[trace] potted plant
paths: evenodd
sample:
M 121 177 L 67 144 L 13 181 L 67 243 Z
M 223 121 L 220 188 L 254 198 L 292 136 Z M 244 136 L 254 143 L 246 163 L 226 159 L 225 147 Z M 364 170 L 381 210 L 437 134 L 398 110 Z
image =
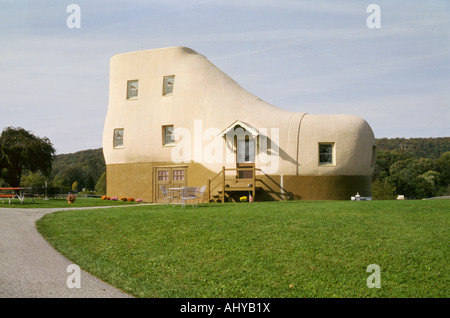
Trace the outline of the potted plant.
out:
M 69 204 L 74 203 L 74 202 L 76 198 L 77 197 L 73 194 L 69 194 L 67 197 L 67 200 Z

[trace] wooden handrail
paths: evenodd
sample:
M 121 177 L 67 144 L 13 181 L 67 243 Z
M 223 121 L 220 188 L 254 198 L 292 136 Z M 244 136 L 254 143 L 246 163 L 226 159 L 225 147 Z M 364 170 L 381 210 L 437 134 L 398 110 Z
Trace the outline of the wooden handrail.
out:
M 225 170 L 226 172 L 225 167 L 224 165 L 222 168 L 223 177 L 222 186 L 222 203 L 226 202 L 224 201 L 225 195 Z
M 242 168 L 225 168 L 225 171 L 239 171 L 250 170 L 261 171 L 261 169 L 260 168 L 250 167 L 244 167 Z M 219 174 L 223 172 L 222 171 L 220 172 L 219 173 Z
M 222 175 L 222 192 L 221 196 L 222 202 L 224 202 L 225 194 L 225 188 L 226 180 L 236 180 L 236 176 L 227 178 L 226 173 L 226 171 L 252 171 L 252 177 L 250 178 L 237 178 L 240 180 L 252 180 L 252 186 L 248 188 L 251 189 L 253 193 L 253 198 L 255 195 L 256 186 L 255 183 L 258 179 L 256 179 L 256 171 L 261 171 L 261 169 L 257 168 L 255 168 L 254 164 L 252 167 L 230 168 L 225 168 L 225 166 L 222 167 L 221 171 L 216 174 L 213 178 L 209 179 L 208 180 L 208 202 L 211 198 L 211 194 L 213 189 L 218 188 L 216 187 L 221 185 L 220 184 L 216 186 L 211 187 L 213 181 L 221 175 Z
M 219 175 L 223 173 L 223 170 L 222 170 L 211 179 L 209 180 L 212 181 L 218 177 Z

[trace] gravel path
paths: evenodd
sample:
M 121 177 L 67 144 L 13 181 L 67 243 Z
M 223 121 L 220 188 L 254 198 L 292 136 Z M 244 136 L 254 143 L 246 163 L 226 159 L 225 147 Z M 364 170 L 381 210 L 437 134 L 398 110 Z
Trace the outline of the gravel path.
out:
M 81 271 L 80 280 L 81 288 L 69 288 L 67 284 L 68 277 L 74 275 L 72 271 L 67 272 L 68 266 L 73 263 L 60 254 L 51 246 L 47 242 L 36 229 L 35 222 L 46 214 L 61 210 L 63 209 L 32 209 L 0 208 L 0 298 L 7 298 L 121 298 L 130 296 L 111 286 L 84 271 Z

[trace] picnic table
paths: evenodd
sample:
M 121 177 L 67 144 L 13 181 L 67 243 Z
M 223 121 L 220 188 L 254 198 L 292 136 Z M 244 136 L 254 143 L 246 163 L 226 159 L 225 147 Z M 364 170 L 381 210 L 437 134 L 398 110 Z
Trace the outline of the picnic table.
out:
M 20 201 L 22 205 L 23 203 L 24 198 L 25 194 L 25 190 L 28 188 L 22 187 L 0 187 L 0 195 L 0 199 L 1 197 L 3 201 L 5 197 L 9 199 L 9 204 L 11 204 L 11 199 L 15 197 L 17 197 Z M 10 192 L 13 191 L 16 193 L 12 194 L 8 193 L 8 194 L 1 193 L 1 192 L 6 191 Z

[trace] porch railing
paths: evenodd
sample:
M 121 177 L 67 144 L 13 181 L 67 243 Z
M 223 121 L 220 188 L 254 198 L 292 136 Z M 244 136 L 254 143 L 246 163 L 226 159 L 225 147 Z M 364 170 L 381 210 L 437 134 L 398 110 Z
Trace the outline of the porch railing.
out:
M 226 192 L 241 191 L 251 191 L 253 200 L 254 200 L 256 193 L 256 183 L 258 180 L 256 177 L 256 171 L 260 171 L 260 169 L 256 169 L 254 165 L 250 167 L 230 168 L 226 168 L 223 166 L 221 171 L 212 178 L 208 180 L 208 201 L 211 200 L 211 195 L 218 191 L 222 202 L 225 202 L 225 196 Z M 240 177 L 239 171 L 251 171 L 251 178 L 246 178 Z M 231 176 L 227 175 L 227 171 L 234 171 L 237 173 Z M 245 173 L 242 175 L 246 175 Z

